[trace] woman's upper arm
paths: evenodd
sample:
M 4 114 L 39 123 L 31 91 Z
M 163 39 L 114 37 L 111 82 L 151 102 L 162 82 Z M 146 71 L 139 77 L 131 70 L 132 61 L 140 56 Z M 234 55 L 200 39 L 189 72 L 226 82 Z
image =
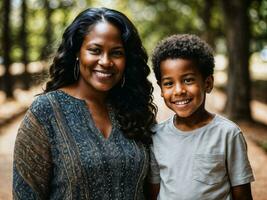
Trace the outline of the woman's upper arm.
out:
M 13 174 L 13 199 L 46 199 L 49 194 L 49 185 L 52 171 L 51 156 L 51 151 L 47 133 L 45 129 L 38 121 L 31 111 L 28 111 L 23 120 L 17 134 L 14 151 Z

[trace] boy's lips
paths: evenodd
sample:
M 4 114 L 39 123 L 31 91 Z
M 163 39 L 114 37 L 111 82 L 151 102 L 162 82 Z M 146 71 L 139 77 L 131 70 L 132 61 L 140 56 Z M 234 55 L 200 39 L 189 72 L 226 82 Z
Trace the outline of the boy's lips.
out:
M 173 104 L 178 105 L 185 105 L 191 102 L 192 99 L 185 99 L 181 100 L 176 100 L 172 102 Z

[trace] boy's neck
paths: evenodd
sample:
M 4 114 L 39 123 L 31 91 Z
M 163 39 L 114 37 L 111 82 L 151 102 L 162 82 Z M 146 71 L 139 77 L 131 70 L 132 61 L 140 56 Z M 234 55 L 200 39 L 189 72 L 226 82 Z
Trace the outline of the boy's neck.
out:
M 174 119 L 174 124 L 176 128 L 182 131 L 191 131 L 202 127 L 208 124 L 214 118 L 214 114 L 211 113 L 204 109 L 203 109 L 196 112 L 190 116 L 185 118 L 180 117 L 176 115 Z

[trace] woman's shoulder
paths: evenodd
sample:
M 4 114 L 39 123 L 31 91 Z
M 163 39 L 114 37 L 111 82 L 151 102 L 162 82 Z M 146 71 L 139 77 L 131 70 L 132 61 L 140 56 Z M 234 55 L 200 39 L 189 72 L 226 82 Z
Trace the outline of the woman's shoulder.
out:
M 54 91 L 46 93 L 39 94 L 41 95 L 36 96 L 33 102 L 29 108 L 29 112 L 30 110 L 36 117 L 40 118 L 45 117 L 49 117 L 51 115 L 53 108 L 52 110 L 51 100 L 51 96 L 55 96 L 56 92 Z
M 30 110 L 34 112 L 40 110 L 42 110 L 49 107 L 50 106 L 50 102 L 48 98 L 48 94 L 47 96 L 48 93 L 43 93 L 38 95 L 37 95 L 32 103 L 30 107 Z

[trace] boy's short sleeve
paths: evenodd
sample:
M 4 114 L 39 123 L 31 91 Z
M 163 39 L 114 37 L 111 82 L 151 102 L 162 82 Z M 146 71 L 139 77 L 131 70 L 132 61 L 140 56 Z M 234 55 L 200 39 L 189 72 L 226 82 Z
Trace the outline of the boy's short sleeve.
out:
M 247 152 L 247 145 L 242 133 L 241 132 L 236 135 L 233 138 L 227 152 L 227 162 L 229 178 L 231 183 L 231 186 L 235 186 L 245 184 L 254 181 L 254 179 L 252 169 L 249 162 Z
M 159 184 L 160 182 L 160 172 L 159 167 L 154 154 L 153 147 L 154 146 L 151 146 L 150 151 L 150 169 L 149 178 L 149 182 L 153 184 Z

